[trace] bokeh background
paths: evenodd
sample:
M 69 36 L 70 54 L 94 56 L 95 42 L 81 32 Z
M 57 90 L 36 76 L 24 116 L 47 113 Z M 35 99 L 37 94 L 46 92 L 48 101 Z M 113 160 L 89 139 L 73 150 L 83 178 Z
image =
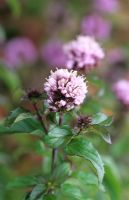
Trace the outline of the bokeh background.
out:
M 114 200 L 129 200 L 129 115 L 128 108 L 129 104 L 126 100 L 121 98 L 129 95 L 129 84 L 123 87 L 125 91 L 120 98 L 119 92 L 113 89 L 114 85 L 117 81 L 125 79 L 128 81 L 129 77 L 129 0 L 0 0 L 0 121 L 2 122 L 7 115 L 17 106 L 21 104 L 32 109 L 28 102 L 24 102 L 23 97 L 30 88 L 38 88 L 41 92 L 43 89 L 43 83 L 50 70 L 54 70 L 57 67 L 65 66 L 65 56 L 63 50 L 63 44 L 81 34 L 94 36 L 101 45 L 105 52 L 105 58 L 100 67 L 90 74 L 97 74 L 98 78 L 91 81 L 92 83 L 89 88 L 92 99 L 87 100 L 87 107 L 81 110 L 85 113 L 95 113 L 100 111 L 113 116 L 113 124 L 110 130 L 112 144 L 108 145 L 98 139 L 94 138 L 94 142 L 102 155 L 104 160 L 108 163 L 108 174 L 105 178 L 109 192 L 109 199 Z M 26 135 L 8 135 L 0 137 L 0 200 L 21 200 L 24 192 L 18 189 L 13 192 L 6 187 L 8 182 L 17 176 L 29 174 L 38 174 L 42 167 L 48 167 L 43 165 L 42 153 L 40 147 L 40 143 L 36 141 L 34 137 Z M 106 200 L 100 193 L 96 199 L 101 200 Z M 92 107 L 91 111 L 88 106 Z

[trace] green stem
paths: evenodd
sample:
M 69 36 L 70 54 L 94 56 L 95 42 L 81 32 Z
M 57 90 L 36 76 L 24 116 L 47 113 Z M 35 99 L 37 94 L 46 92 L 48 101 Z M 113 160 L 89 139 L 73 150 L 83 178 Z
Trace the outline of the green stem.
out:
M 57 158 L 58 154 L 58 149 L 56 148 L 55 147 L 52 151 L 52 158 L 51 171 L 53 171 L 53 169 L 54 169 Z M 60 113 L 59 122 L 59 126 L 61 126 L 63 122 L 63 115 L 64 114 Z

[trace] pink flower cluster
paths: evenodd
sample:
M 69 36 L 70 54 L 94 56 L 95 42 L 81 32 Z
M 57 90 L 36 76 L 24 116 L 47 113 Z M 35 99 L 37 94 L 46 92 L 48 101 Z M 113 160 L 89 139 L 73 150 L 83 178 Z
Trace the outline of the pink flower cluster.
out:
M 113 90 L 115 93 L 117 97 L 125 106 L 129 106 L 129 80 L 121 79 L 123 80 L 120 80 L 113 85 Z
M 65 45 L 64 46 L 64 50 L 67 58 L 67 62 L 66 65 L 68 69 L 84 69 L 87 71 L 88 71 L 93 68 L 97 66 L 99 61 L 103 59 L 104 57 L 104 53 L 102 49 L 98 43 L 92 37 L 88 36 L 78 36 L 77 39 L 72 41 Z
M 99 15 L 97 14 L 92 13 L 94 14 L 92 14 L 87 16 L 86 15 L 82 21 L 81 28 L 83 34 L 85 35 L 89 35 L 95 37 L 96 39 L 103 40 L 108 39 L 110 35 L 111 31 L 111 23 Z
M 37 51 L 33 43 L 30 39 L 22 37 L 17 38 L 13 39 L 7 43 L 4 52 L 4 62 L 9 68 L 14 69 L 18 67 L 20 67 L 25 64 L 32 64 L 37 58 Z
M 69 71 L 66 69 L 58 69 L 54 72 L 51 72 L 51 74 L 44 85 L 44 89 L 46 92 L 48 96 L 48 100 L 47 101 L 51 110 L 55 112 L 57 111 L 70 110 L 79 105 L 83 102 L 86 96 L 87 90 L 87 88 L 85 80 L 83 76 L 78 76 L 76 71 Z
M 43 60 L 44 61 L 50 65 L 50 66 L 54 66 L 58 67 L 65 66 L 65 63 L 66 61 L 63 49 L 63 44 L 58 40 L 50 40 L 50 41 L 46 43 L 46 44 L 41 47 L 41 56 Z

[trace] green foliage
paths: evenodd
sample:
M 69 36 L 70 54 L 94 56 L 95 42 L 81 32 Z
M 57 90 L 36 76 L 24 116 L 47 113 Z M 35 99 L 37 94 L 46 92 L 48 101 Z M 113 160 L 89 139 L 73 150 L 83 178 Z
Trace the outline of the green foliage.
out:
M 99 124 L 101 126 L 106 126 L 106 127 L 111 125 L 113 121 L 112 117 L 110 117 L 112 116 L 108 117 L 103 113 L 98 113 L 94 115 L 93 114 L 92 121 L 93 126 L 94 125 Z
M 6 123 L 0 124 L 0 134 L 7 134 L 24 133 L 28 133 L 43 136 L 44 132 L 43 128 L 40 123 L 36 118 L 35 116 L 31 115 L 32 114 L 25 112 L 24 114 L 24 110 L 21 108 L 17 108 L 19 109 L 14 110 L 11 114 L 7 119 L 8 120 L 4 122 Z
M 42 184 L 39 184 L 35 186 L 31 193 L 29 197 L 29 200 L 42 200 L 44 195 L 43 195 L 45 188 L 46 187 Z
M 22 177 L 18 177 L 10 182 L 7 187 L 10 189 L 13 188 L 13 189 L 18 188 L 24 188 L 36 185 L 38 183 L 38 179 L 32 176 L 24 176 Z
M 8 185 L 9 188 L 34 187 L 28 194 L 25 198 L 27 200 L 31 200 L 40 199 L 38 200 L 46 199 L 50 200 L 55 197 L 55 200 L 60 196 L 62 197 L 62 200 L 66 200 L 68 198 L 75 200 L 83 200 L 87 198 L 86 193 L 84 188 L 89 185 L 98 188 L 101 186 L 104 174 L 104 166 L 101 158 L 99 154 L 93 146 L 82 133 L 78 133 L 68 125 L 57 125 L 59 122 L 59 117 L 56 113 L 56 120 L 54 120 L 54 115 L 52 122 L 50 118 L 51 125 L 49 129 L 47 135 L 46 135 L 40 122 L 36 116 L 31 114 L 26 110 L 22 108 L 18 108 L 12 112 L 9 116 L 1 126 L 0 133 L 2 134 L 27 133 L 41 136 L 41 140 L 36 142 L 34 146 L 36 153 L 44 156 L 44 160 L 50 158 L 50 154 L 47 155 L 45 151 L 47 144 L 51 148 L 57 148 L 62 151 L 63 150 L 67 156 L 76 156 L 84 158 L 86 160 L 90 161 L 96 170 L 98 175 L 98 180 L 95 175 L 82 171 L 77 173 L 73 173 L 69 163 L 64 162 L 63 164 L 58 163 L 54 168 L 51 174 L 48 165 L 44 166 L 44 170 L 47 166 L 48 170 L 44 178 L 40 177 L 39 179 L 32 177 L 23 177 L 17 178 Z M 111 142 L 109 138 L 107 138 L 108 133 L 106 127 L 112 123 L 112 118 L 105 115 L 105 114 L 99 113 L 92 116 L 92 122 L 90 126 L 86 128 L 86 132 L 93 133 L 99 135 L 104 138 L 107 142 Z
M 70 176 L 71 172 L 70 164 L 68 163 L 65 163 L 61 164 L 55 168 L 53 172 L 51 177 L 51 181 L 53 181 L 58 184 L 61 184 L 63 182 Z
M 46 143 L 50 145 L 50 146 L 54 148 L 58 147 L 68 140 L 72 134 L 72 132 L 70 128 L 67 126 L 65 125 L 61 127 L 58 126 L 54 126 L 50 127 L 50 131 L 49 129 L 48 134 L 45 138 Z
M 39 136 L 37 141 L 34 142 L 32 149 L 37 156 L 43 157 L 42 164 L 42 170 L 37 177 L 33 176 L 22 176 L 11 181 L 8 185 L 8 189 L 24 188 L 28 188 L 23 200 L 73 200 L 86 200 L 102 198 L 108 199 L 108 195 L 104 194 L 105 188 L 103 185 L 103 177 L 107 192 L 109 189 L 109 194 L 113 200 L 116 198 L 119 200 L 119 185 L 117 185 L 117 179 L 113 173 L 112 168 L 108 165 L 106 165 L 106 173 L 104 178 L 104 164 L 99 154 L 87 137 L 93 134 L 102 138 L 108 143 L 111 143 L 108 127 L 110 126 L 113 120 L 111 116 L 107 116 L 103 113 L 101 113 L 101 106 L 97 99 L 97 98 L 87 100 L 87 106 L 65 113 L 50 113 L 47 107 L 43 105 L 42 113 L 37 107 L 34 107 L 36 113 L 31 113 L 30 111 L 20 107 L 11 112 L 9 116 L 0 125 L 0 135 L 13 134 L 26 134 Z M 82 128 L 82 129 L 75 123 L 79 117 L 81 112 L 86 115 L 90 114 L 92 122 Z M 104 81 L 92 77 L 91 83 L 97 86 L 98 90 L 102 87 Z M 88 172 L 89 166 L 93 166 L 93 170 L 96 170 L 98 176 Z M 75 158 L 82 159 L 82 165 L 73 162 Z M 52 151 L 56 149 L 57 155 L 51 156 Z M 83 160 L 90 161 L 91 165 L 86 165 L 87 163 Z M 117 189 L 112 190 L 111 187 L 116 187 Z M 36 104 L 40 99 L 36 99 Z M 30 98 L 30 102 L 33 103 L 33 102 Z M 43 129 L 46 127 L 47 131 Z
M 104 170 L 103 163 L 100 156 L 93 146 L 89 141 L 82 137 L 76 138 L 75 138 L 67 145 L 65 150 L 67 154 L 74 156 L 72 155 L 74 155 L 82 157 L 85 159 L 90 161 L 93 165 L 97 171 L 99 179 L 100 184 L 101 183 L 103 179 L 104 174 Z
M 105 160 L 105 173 L 104 182 L 109 193 L 111 198 L 111 200 L 117 200 L 115 199 L 120 200 L 121 198 L 121 191 L 120 178 L 118 170 L 116 166 L 115 165 L 115 164 L 112 159 L 108 158 L 103 159 Z
M 64 183 L 61 188 L 61 195 L 64 199 L 79 200 L 84 200 L 80 189 L 76 186 L 70 184 L 66 184 Z
M 102 113 L 98 113 L 94 115 L 93 114 L 92 121 L 92 126 L 89 127 L 87 131 L 87 132 L 98 135 L 98 136 L 102 137 L 103 140 L 110 144 L 111 144 L 111 140 L 109 132 L 107 128 L 107 127 L 111 125 L 113 120 L 112 117 L 108 117 L 104 114 Z
M 75 173 L 75 175 L 74 175 L 76 179 L 80 181 L 84 186 L 89 185 L 94 185 L 98 186 L 98 181 L 97 177 L 93 174 L 89 173 L 86 173 L 82 171 L 78 171 L 80 172 Z

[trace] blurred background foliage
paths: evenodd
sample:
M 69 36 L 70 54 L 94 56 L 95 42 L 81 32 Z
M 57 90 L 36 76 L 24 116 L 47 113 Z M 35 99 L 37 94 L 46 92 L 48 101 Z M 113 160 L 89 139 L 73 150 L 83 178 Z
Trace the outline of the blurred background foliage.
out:
M 99 15 L 106 23 L 110 24 L 111 29 L 109 34 L 102 40 L 103 34 L 102 30 L 106 27 L 98 23 L 94 31 L 95 36 L 100 42 L 106 53 L 105 59 L 101 66 L 93 72 L 88 74 L 87 78 L 89 82 L 89 95 L 84 106 L 81 107 L 84 114 L 93 114 L 97 112 L 103 112 L 109 115 L 113 115 L 113 124 L 110 130 L 112 144 L 108 145 L 103 142 L 97 137 L 92 135 L 88 136 L 99 150 L 103 156 L 105 164 L 105 174 L 104 183 L 107 189 L 105 193 L 96 190 L 87 186 L 87 192 L 91 194 L 91 199 L 100 200 L 122 200 L 129 199 L 129 122 L 129 115 L 128 108 L 125 109 L 121 103 L 117 99 L 112 91 L 112 84 L 116 81 L 123 78 L 129 78 L 129 61 L 128 57 L 129 51 L 129 0 L 119 0 L 117 9 L 110 9 L 110 12 L 95 9 L 93 0 L 15 0 L 0 0 L 0 121 L 2 122 L 14 107 L 21 104 L 25 107 L 32 109 L 31 105 L 23 100 L 23 97 L 30 88 L 37 88 L 42 91 L 43 85 L 43 81 L 48 74 L 50 69 L 54 69 L 62 63 L 59 59 L 61 51 L 61 44 L 72 39 L 78 34 L 82 33 L 82 22 L 84 17 L 95 14 Z M 49 152 L 45 152 L 42 142 L 36 140 L 36 137 L 32 136 L 31 135 L 5 135 L 0 138 L 0 200 L 18 200 L 22 199 L 25 190 L 16 189 L 12 192 L 6 185 L 15 177 L 25 175 L 35 175 L 43 170 L 47 172 L 50 163 Z M 15 49 L 18 44 L 11 43 L 16 38 L 28 38 L 30 47 L 23 45 L 22 52 L 26 54 L 31 51 L 33 44 L 36 51 L 21 63 L 15 59 L 15 54 L 19 56 L 19 52 Z M 81 162 L 77 159 L 78 166 L 88 172 L 88 166 Z M 100 34 L 96 35 L 96 32 L 100 32 Z M 11 44 L 11 50 L 8 49 Z M 81 179 L 84 176 L 80 175 Z M 49 42 L 49 48 L 47 45 Z M 12 60 L 12 65 L 10 64 Z

